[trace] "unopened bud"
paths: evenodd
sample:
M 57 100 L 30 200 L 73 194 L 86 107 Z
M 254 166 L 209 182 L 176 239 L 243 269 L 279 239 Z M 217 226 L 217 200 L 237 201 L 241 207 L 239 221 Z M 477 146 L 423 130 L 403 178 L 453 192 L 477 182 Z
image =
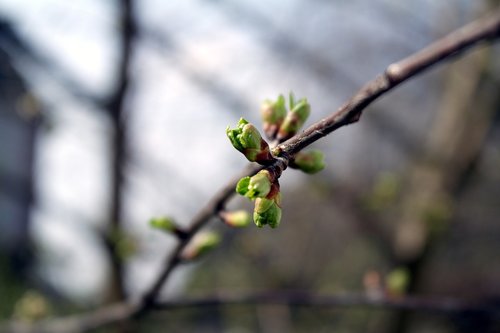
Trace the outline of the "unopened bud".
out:
M 149 222 L 150 226 L 157 229 L 164 231 L 170 232 L 174 232 L 177 228 L 177 227 L 173 219 L 166 217 L 159 217 L 155 218 L 152 218 Z
M 270 164 L 274 159 L 271 154 L 267 142 L 263 140 L 259 132 L 252 124 L 248 123 L 245 119 L 241 118 L 238 123 L 236 128 L 234 130 L 227 126 L 226 133 L 232 144 L 237 150 L 244 154 L 249 161 L 265 165 Z
M 269 139 L 274 139 L 286 115 L 285 98 L 281 94 L 276 101 L 267 100 L 263 102 L 260 109 L 263 125 L 264 132 Z
M 386 286 L 387 290 L 391 295 L 396 296 L 400 296 L 404 294 L 407 290 L 411 277 L 408 269 L 404 268 L 396 268 L 389 273 L 386 277 Z
M 43 319 L 49 315 L 51 311 L 51 307 L 49 303 L 45 297 L 41 294 L 35 291 L 29 290 L 17 301 L 14 308 L 14 312 L 13 316 L 17 319 L 30 322 Z
M 152 218 L 149 222 L 150 226 L 156 229 L 163 231 L 167 233 L 174 234 L 178 237 L 182 239 L 186 237 L 187 237 L 187 235 L 186 231 L 181 228 L 177 225 L 173 219 L 166 217 L 160 217 L 156 218 Z
M 269 193 L 271 189 L 271 176 L 268 170 L 261 170 L 255 175 L 251 177 L 245 177 L 241 179 L 236 186 L 236 190 L 239 194 L 247 197 L 253 199 L 260 197 L 266 197 Z
M 138 245 L 137 241 L 132 235 L 123 233 L 116 241 L 115 244 L 115 250 L 117 255 L 119 259 L 124 260 L 126 260 L 130 258 L 138 252 Z
M 194 237 L 186 247 L 181 255 L 184 260 L 192 260 L 200 257 L 216 247 L 220 242 L 220 237 L 217 233 L 213 232 L 205 232 L 201 233 L 197 233 Z
M 292 167 L 295 167 L 308 174 L 313 174 L 318 172 L 324 169 L 325 165 L 324 160 L 324 155 L 322 151 L 316 150 L 310 150 L 308 151 L 300 152 L 296 155 L 294 160 L 291 164 Z
M 281 219 L 280 194 L 278 194 L 274 199 L 258 198 L 255 203 L 254 213 L 253 216 L 255 224 L 259 227 L 263 227 L 264 225 L 268 225 L 272 228 L 276 228 L 279 224 Z
M 243 210 L 237 210 L 239 211 L 234 211 L 230 212 L 224 211 L 220 212 L 219 214 L 224 223 L 225 223 L 230 226 L 235 227 L 246 227 L 251 221 L 251 217 L 249 213 L 247 211 Z
M 294 136 L 303 125 L 307 119 L 310 113 L 310 105 L 305 98 L 302 99 L 295 103 L 292 93 L 291 95 L 290 100 L 290 111 L 286 116 L 283 122 L 280 127 L 277 138 L 282 141 Z

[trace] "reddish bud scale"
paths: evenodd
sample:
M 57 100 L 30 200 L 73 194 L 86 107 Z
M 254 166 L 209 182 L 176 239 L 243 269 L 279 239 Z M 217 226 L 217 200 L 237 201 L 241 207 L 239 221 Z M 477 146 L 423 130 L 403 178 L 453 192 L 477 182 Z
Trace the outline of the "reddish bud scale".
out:
M 278 180 L 275 180 L 271 185 L 271 189 L 266 198 L 270 200 L 275 199 L 280 192 L 280 186 Z M 281 206 L 278 204 L 277 202 L 278 206 Z
M 292 137 L 296 134 L 297 130 L 288 130 L 281 127 L 278 132 L 277 137 L 278 141 L 285 141 Z M 302 123 L 301 124 L 301 120 L 299 116 L 295 114 L 291 114 L 293 115 L 290 115 L 289 126 L 290 124 L 289 128 L 296 128 L 298 129 Z
M 261 139 L 261 151 L 256 155 L 255 162 L 256 162 L 262 165 L 268 165 L 272 164 L 275 160 L 275 159 L 271 153 L 269 147 L 268 143 L 263 139 Z
M 279 130 L 280 124 L 274 124 L 266 122 L 264 122 L 263 125 L 263 130 L 265 134 L 268 138 L 275 138 Z

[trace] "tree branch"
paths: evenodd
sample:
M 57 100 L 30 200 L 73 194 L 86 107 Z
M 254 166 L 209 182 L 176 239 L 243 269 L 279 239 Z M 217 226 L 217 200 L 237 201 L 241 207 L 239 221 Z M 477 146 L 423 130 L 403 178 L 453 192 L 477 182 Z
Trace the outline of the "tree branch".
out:
M 186 237 L 182 238 L 172 253 L 167 259 L 163 270 L 145 294 L 143 298 L 143 305 L 141 311 L 146 310 L 154 301 L 164 283 L 176 265 L 181 262 L 181 253 L 190 240 L 209 220 L 211 218 L 224 208 L 226 202 L 234 195 L 237 182 L 243 177 L 257 173 L 262 167 L 253 165 L 249 165 L 245 170 L 235 177 L 214 196 L 198 213 L 191 221 L 191 226 L 186 232 Z
M 0 332 L 9 333 L 77 333 L 84 332 L 126 320 L 132 317 L 138 305 L 131 303 L 123 302 L 100 308 L 94 311 L 83 314 L 76 315 L 63 318 L 51 319 L 43 320 L 32 324 L 20 321 L 13 321 L 0 326 Z
M 110 149 L 112 153 L 111 164 L 111 178 L 110 209 L 108 213 L 108 224 L 103 235 L 103 240 L 110 264 L 109 294 L 106 301 L 113 302 L 121 301 L 127 297 L 124 284 L 124 273 L 123 260 L 117 250 L 117 237 L 122 237 L 123 201 L 123 193 L 125 182 L 125 175 L 128 156 L 128 147 L 127 108 L 126 99 L 131 85 L 131 69 L 133 53 L 133 45 L 137 28 L 137 24 L 134 14 L 133 0 L 120 0 L 117 4 L 119 11 L 119 57 L 116 68 L 116 81 L 114 89 L 108 99 L 106 106 L 107 111 L 110 116 L 113 133 L 110 142 Z
M 223 293 L 202 297 L 188 298 L 152 303 L 149 309 L 157 311 L 223 306 L 248 305 L 279 304 L 294 307 L 333 308 L 384 308 L 394 310 L 407 310 L 437 314 L 448 315 L 468 313 L 481 313 L 496 317 L 500 317 L 500 307 L 483 302 L 471 302 L 455 298 L 441 298 L 418 296 L 408 296 L 392 297 L 385 295 L 373 297 L 363 293 L 348 293 L 332 295 L 328 295 L 305 292 L 265 292 L 245 294 Z M 84 315 L 78 315 L 56 320 L 47 320 L 32 325 L 21 322 L 12 322 L 0 327 L 0 332 L 21 333 L 57 333 L 70 332 L 77 333 L 84 332 L 128 319 L 136 313 L 138 304 L 119 303 L 112 306 L 106 307 Z
M 470 311 L 486 312 L 496 315 L 500 315 L 500 307 L 489 306 L 484 303 L 472 302 L 454 298 L 440 298 L 420 296 L 408 296 L 392 297 L 388 296 L 372 297 L 363 293 L 347 293 L 331 295 L 317 294 L 305 292 L 264 292 L 255 294 L 241 294 L 223 293 L 210 296 L 195 298 L 185 298 L 176 300 L 164 301 L 153 305 L 156 310 L 169 310 L 187 308 L 210 307 L 218 306 L 243 305 L 279 304 L 297 307 L 316 307 L 333 308 L 356 307 L 381 308 L 449 314 Z
M 350 124 L 359 120 L 365 108 L 380 96 L 403 82 L 435 64 L 458 54 L 478 43 L 478 42 L 492 40 L 500 36 L 500 8 L 497 8 L 490 16 L 475 21 L 453 32 L 414 54 L 398 62 L 389 65 L 384 73 L 378 76 L 363 87 L 333 114 L 312 125 L 300 134 L 279 145 L 280 149 L 288 154 L 293 155 L 314 142 L 341 127 Z

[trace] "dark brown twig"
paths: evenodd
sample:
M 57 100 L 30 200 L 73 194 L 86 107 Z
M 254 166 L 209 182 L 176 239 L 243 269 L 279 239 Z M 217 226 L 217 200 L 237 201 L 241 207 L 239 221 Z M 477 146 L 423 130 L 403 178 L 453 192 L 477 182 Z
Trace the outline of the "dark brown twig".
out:
M 186 308 L 240 305 L 280 304 L 298 307 L 318 307 L 333 308 L 356 307 L 370 307 L 409 310 L 423 312 L 442 313 L 446 314 L 469 311 L 487 312 L 500 315 L 500 307 L 491 307 L 481 303 L 466 301 L 454 298 L 438 298 L 419 296 L 408 296 L 392 297 L 388 296 L 372 297 L 362 293 L 347 293 L 332 295 L 317 294 L 305 292 L 263 292 L 265 293 L 247 294 L 234 294 L 230 293 L 226 294 L 222 293 L 210 296 L 195 298 L 184 298 L 176 300 L 165 301 L 154 304 L 154 308 L 158 310 L 166 310 Z
M 198 308 L 220 306 L 279 304 L 295 307 L 334 308 L 383 308 L 395 310 L 407 310 L 437 314 L 451 315 L 465 313 L 483 313 L 495 317 L 500 316 L 500 308 L 487 303 L 473 302 L 452 298 L 437 298 L 418 296 L 408 296 L 392 297 L 385 295 L 374 297 L 361 293 L 348 293 L 332 295 L 318 294 L 306 292 L 266 292 L 262 293 L 243 294 L 223 293 L 209 296 L 194 298 L 185 298 L 149 304 L 151 309 L 156 311 L 189 308 Z M 19 322 L 12 322 L 5 326 L 0 328 L 1 332 L 22 333 L 58 333 L 69 332 L 78 333 L 101 327 L 130 318 L 137 310 L 138 304 L 122 303 L 100 309 L 85 315 L 80 315 L 54 320 L 50 320 L 33 325 Z
M 120 15 L 119 20 L 120 27 L 119 38 L 119 58 L 116 70 L 116 85 L 110 96 L 106 106 L 107 111 L 110 116 L 113 131 L 110 143 L 112 155 L 111 161 L 111 202 L 107 225 L 103 235 L 104 243 L 110 263 L 110 276 L 108 302 L 115 302 L 125 300 L 126 295 L 124 284 L 124 273 L 123 260 L 117 250 L 117 237 L 122 237 L 123 201 L 123 192 L 125 180 L 125 170 L 128 158 L 127 154 L 128 132 L 126 118 L 127 107 L 126 100 L 130 88 L 131 76 L 130 71 L 133 53 L 133 44 L 136 32 L 136 21 L 134 15 L 133 0 L 120 0 L 118 6 Z
M 175 267 L 178 264 L 182 261 L 180 256 L 182 251 L 196 232 L 202 228 L 207 223 L 209 219 L 218 214 L 224 207 L 225 203 L 235 192 L 235 187 L 240 178 L 257 173 L 262 168 L 254 165 L 249 165 L 241 174 L 234 178 L 215 195 L 198 213 L 192 220 L 190 228 L 185 233 L 185 237 L 181 239 L 174 250 L 167 259 L 167 261 L 164 269 L 159 275 L 151 287 L 145 294 L 143 301 L 143 305 L 141 310 L 144 310 L 153 303 L 161 288 L 164 282 Z
M 499 37 L 500 31 L 500 9 L 496 9 L 490 16 L 473 22 L 453 32 L 418 52 L 398 62 L 389 65 L 385 71 L 363 87 L 333 114 L 312 125 L 303 132 L 281 144 L 279 148 L 292 156 L 307 146 L 343 126 L 350 124 L 359 120 L 365 108 L 372 102 L 386 92 L 394 88 L 401 83 L 439 62 L 452 57 L 462 52 L 481 41 L 492 40 Z

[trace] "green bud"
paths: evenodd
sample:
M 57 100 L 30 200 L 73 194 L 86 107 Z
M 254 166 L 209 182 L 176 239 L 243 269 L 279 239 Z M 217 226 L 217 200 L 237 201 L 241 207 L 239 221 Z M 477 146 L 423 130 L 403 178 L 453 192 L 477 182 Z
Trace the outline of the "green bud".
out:
M 249 187 L 250 179 L 252 177 L 248 176 L 247 177 L 241 178 L 238 182 L 236 188 L 236 192 L 241 195 L 244 196 L 246 195 L 249 190 L 248 187 Z
M 221 241 L 220 237 L 217 233 L 208 231 L 206 232 L 196 234 L 184 250 L 181 257 L 185 260 L 190 260 L 198 258 L 216 247 Z
M 410 273 L 407 268 L 396 268 L 389 273 L 386 277 L 386 285 L 388 292 L 394 295 L 401 295 L 405 293 L 408 287 L 411 278 Z
M 240 118 L 236 128 L 232 129 L 228 126 L 226 130 L 227 135 L 234 147 L 242 153 L 245 149 L 259 149 L 261 137 L 259 133 L 254 126 L 244 119 Z
M 223 211 L 219 214 L 222 220 L 227 224 L 233 227 L 246 227 L 251 221 L 251 217 L 249 213 L 247 211 L 243 210 L 237 210 L 239 211 L 235 211 L 229 212 Z
M 170 232 L 174 232 L 177 228 L 177 227 L 173 219 L 166 217 L 160 217 L 156 218 L 152 218 L 149 222 L 150 226 L 157 229 L 164 231 Z
M 302 171 L 309 174 L 313 174 L 318 172 L 325 168 L 324 155 L 321 151 L 317 150 L 308 150 L 310 151 L 300 152 L 296 155 L 292 166 L 298 168 Z
M 130 235 L 124 234 L 116 241 L 115 247 L 116 249 L 116 253 L 121 260 L 126 260 L 130 258 L 138 252 L 138 244 L 136 239 Z
M 286 111 L 285 98 L 281 94 L 276 101 L 267 100 L 262 103 L 260 111 L 263 124 L 264 131 L 267 137 L 271 139 L 274 139 L 286 115 Z
M 296 103 L 293 97 L 292 93 L 290 99 L 291 109 L 286 116 L 279 130 L 278 135 L 278 139 L 283 141 L 295 135 L 298 131 L 303 125 L 307 119 L 310 113 L 310 105 L 305 98 L 302 99 L 297 102 Z
M 38 321 L 47 317 L 51 314 L 52 308 L 48 300 L 41 294 L 36 291 L 29 290 L 24 293 L 24 295 L 15 303 L 13 317 L 19 320 L 30 322 Z
M 279 224 L 281 219 L 280 194 L 278 194 L 274 199 L 258 198 L 255 203 L 254 213 L 253 216 L 255 224 L 259 227 L 263 227 L 264 225 L 268 225 L 272 228 L 276 228 Z
M 157 218 L 152 218 L 149 222 L 150 226 L 157 229 L 165 232 L 171 234 L 173 234 L 182 239 L 186 238 L 187 236 L 187 232 L 181 228 L 175 223 L 173 219 L 166 217 L 161 217 Z
M 236 187 L 236 192 L 251 199 L 254 199 L 260 197 L 266 197 L 269 193 L 271 189 L 271 177 L 270 173 L 266 170 L 261 170 L 255 175 L 251 177 L 245 177 L 241 179 L 238 183 Z
M 249 161 L 256 162 L 263 164 L 267 164 L 274 159 L 269 151 L 269 147 L 266 141 L 263 140 L 259 132 L 252 124 L 248 123 L 245 119 L 241 118 L 238 123 L 236 128 L 232 129 L 228 126 L 226 130 L 226 133 L 233 146 L 239 151 L 244 154 Z

